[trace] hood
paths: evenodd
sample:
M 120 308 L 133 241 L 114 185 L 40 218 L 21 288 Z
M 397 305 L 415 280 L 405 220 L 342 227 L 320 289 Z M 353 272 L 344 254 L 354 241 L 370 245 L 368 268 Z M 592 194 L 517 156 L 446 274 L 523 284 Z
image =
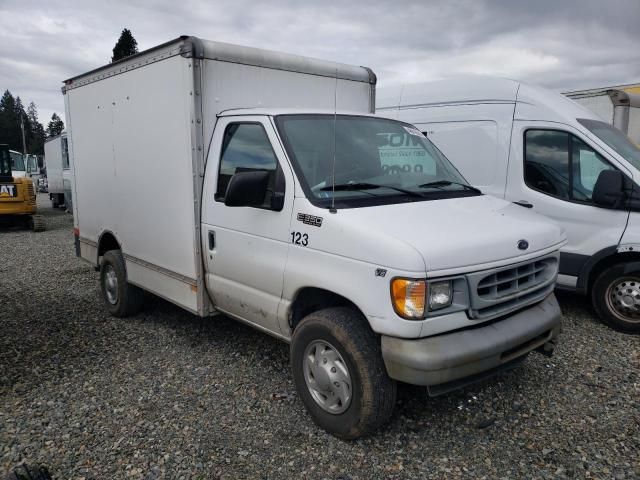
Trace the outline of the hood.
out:
M 498 261 L 513 259 L 548 249 L 565 241 L 566 237 L 561 227 L 546 218 L 520 206 L 492 196 L 479 196 L 339 210 L 344 224 L 360 230 L 378 231 L 385 237 L 392 237 L 411 246 L 423 257 L 427 272 L 470 267 Z M 523 239 L 529 244 L 526 250 L 518 249 L 518 243 Z

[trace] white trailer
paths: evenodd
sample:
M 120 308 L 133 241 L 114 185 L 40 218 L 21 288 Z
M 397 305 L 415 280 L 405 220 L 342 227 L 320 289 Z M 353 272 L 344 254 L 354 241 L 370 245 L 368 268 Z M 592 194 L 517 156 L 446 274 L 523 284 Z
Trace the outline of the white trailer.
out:
M 631 84 L 620 86 L 565 92 L 565 95 L 589 110 L 627 135 L 635 144 L 640 145 L 640 84 Z
M 409 124 L 373 116 L 376 76 L 367 68 L 184 37 L 66 81 L 63 87 L 72 173 L 76 253 L 100 270 L 100 283 L 106 307 L 117 317 L 132 314 L 142 307 L 142 289 L 162 297 L 201 317 L 221 312 L 290 343 L 292 372 L 301 398 L 316 423 L 341 438 L 354 438 L 372 431 L 390 418 L 395 402 L 396 380 L 427 386 L 432 394 L 440 394 L 515 365 L 535 349 L 552 352 L 560 327 L 560 311 L 552 291 L 557 274 L 558 250 L 565 240 L 561 228 L 506 201 L 479 194 L 429 142 Z
M 65 168 L 70 172 L 67 145 L 66 131 L 59 136 L 53 137 L 47 140 L 44 145 L 46 170 L 47 174 L 48 190 L 50 199 L 54 208 L 65 204 L 64 195 L 64 190 L 63 171 Z

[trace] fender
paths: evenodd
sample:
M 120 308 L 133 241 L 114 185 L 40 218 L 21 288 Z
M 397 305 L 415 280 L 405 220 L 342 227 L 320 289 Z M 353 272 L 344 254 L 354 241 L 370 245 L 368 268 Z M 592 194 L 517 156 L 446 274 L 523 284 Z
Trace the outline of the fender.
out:
M 99 258 L 105 253 L 100 249 L 103 245 L 102 241 L 105 235 L 110 235 L 115 241 L 117 245 L 117 248 L 121 249 L 121 242 L 113 231 L 107 229 L 102 231 L 98 238 L 96 246 L 96 252 L 97 254 L 95 260 L 95 265 L 99 270 Z
M 564 273 L 568 275 L 577 275 L 576 291 L 581 294 L 588 294 L 589 278 L 595 266 L 603 260 L 609 257 L 615 256 L 618 252 L 618 245 L 606 247 L 602 249 L 590 256 L 577 254 L 561 253 L 560 266 L 560 273 Z M 625 268 L 625 272 L 636 271 L 640 268 L 640 262 L 635 261 L 628 264 Z

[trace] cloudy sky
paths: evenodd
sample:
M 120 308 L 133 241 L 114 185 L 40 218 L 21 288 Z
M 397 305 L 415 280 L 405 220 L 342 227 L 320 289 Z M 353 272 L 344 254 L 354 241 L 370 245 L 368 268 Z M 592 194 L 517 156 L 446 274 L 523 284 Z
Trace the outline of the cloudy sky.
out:
M 506 76 L 565 90 L 640 82 L 640 0 L 441 0 L 403 1 L 352 0 L 347 2 L 286 0 L 279 2 L 235 0 L 144 0 L 140 1 L 44 0 L 0 0 L 0 88 L 21 96 L 24 102 L 36 101 L 44 125 L 54 111 L 64 113 L 60 88 L 62 80 L 109 62 L 114 45 L 123 27 L 131 29 L 141 50 L 184 34 L 194 35 L 209 39 L 282 51 L 371 67 L 378 74 L 379 85 L 435 79 L 459 74 L 482 74 Z

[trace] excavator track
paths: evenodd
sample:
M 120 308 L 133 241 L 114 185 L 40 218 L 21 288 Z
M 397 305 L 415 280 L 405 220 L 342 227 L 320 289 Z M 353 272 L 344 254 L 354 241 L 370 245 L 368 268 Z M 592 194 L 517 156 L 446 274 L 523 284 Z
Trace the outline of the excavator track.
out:
M 43 216 L 41 215 L 32 215 L 31 222 L 33 231 L 36 232 L 41 232 L 46 230 L 46 224 Z

